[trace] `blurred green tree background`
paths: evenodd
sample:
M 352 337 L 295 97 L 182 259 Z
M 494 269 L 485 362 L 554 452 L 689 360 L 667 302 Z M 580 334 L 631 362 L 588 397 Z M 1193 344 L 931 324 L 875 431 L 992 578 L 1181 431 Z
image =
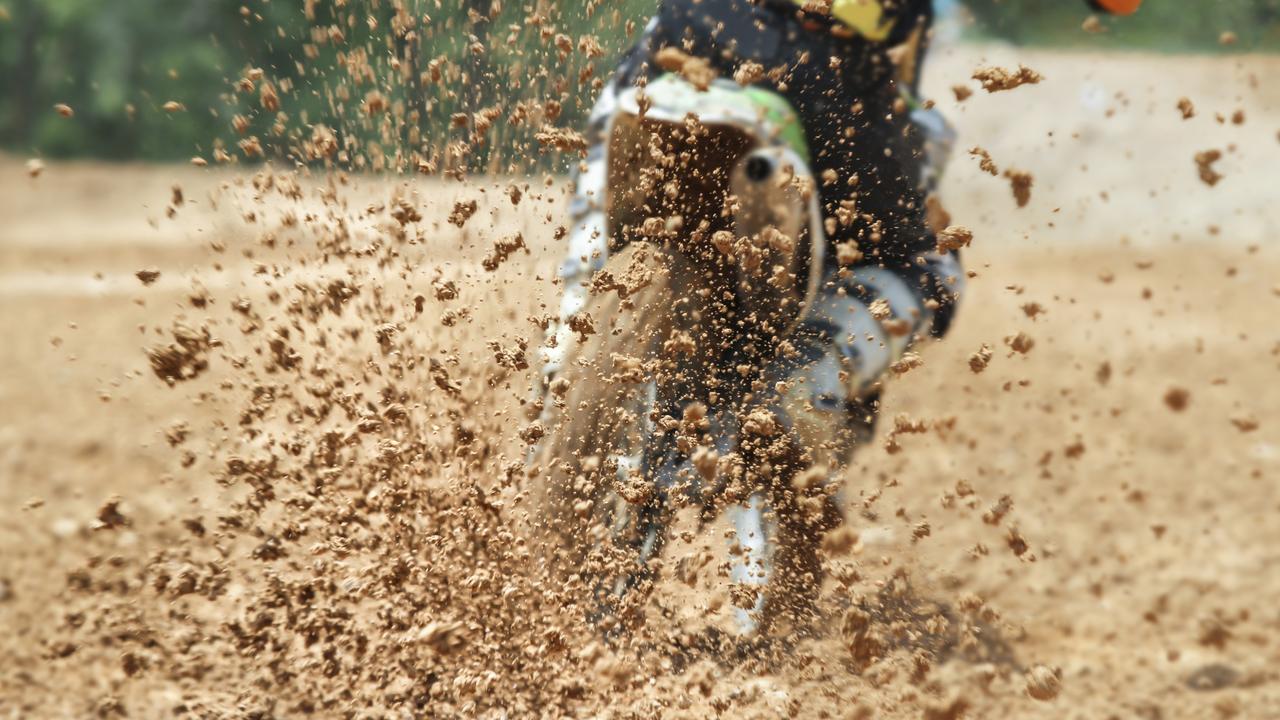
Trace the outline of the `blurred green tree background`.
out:
M 1068 0 L 962 0 L 976 20 L 971 33 L 975 38 L 1001 38 L 1018 44 L 1086 47 L 1111 50 L 1128 49 L 1168 52 L 1274 51 L 1280 48 L 1280 0 L 1145 0 L 1137 15 L 1121 18 L 1099 15 L 1107 32 L 1091 35 L 1080 32 L 1082 20 L 1090 14 L 1079 3 Z M 1219 42 L 1221 34 L 1229 31 L 1237 36 L 1236 44 L 1224 46 Z
M 289 156 L 313 123 L 323 123 L 345 136 L 362 135 L 388 154 L 396 147 L 420 147 L 422 156 L 443 155 L 450 142 L 464 138 L 472 147 L 462 162 L 495 168 L 494 158 L 536 156 L 535 122 L 518 133 L 499 120 L 483 141 L 475 142 L 477 112 L 506 117 L 522 100 L 538 104 L 541 119 L 577 126 L 588 109 L 592 82 L 608 75 L 614 61 L 653 9 L 656 0 L 384 0 L 0 0 L 0 147 L 27 156 L 159 160 L 211 157 L 218 143 L 233 155 L 238 137 L 260 138 L 265 156 Z M 1079 28 L 1088 11 L 1079 3 L 1062 0 L 971 0 L 965 3 L 974 20 L 965 31 L 972 38 L 1096 48 L 1212 52 L 1270 50 L 1280 45 L 1280 0 L 1148 0 L 1139 16 L 1107 22 L 1107 33 L 1087 34 Z M 260 69 L 282 96 L 279 109 L 263 108 L 256 94 L 236 87 L 251 67 Z M 399 121 L 392 123 L 369 113 L 367 92 L 379 90 Z M 1221 32 L 1234 31 L 1240 40 L 1229 48 L 1218 44 Z M 53 111 L 55 103 L 67 103 L 76 113 L 69 121 Z M 546 112 L 546 99 L 557 99 L 559 114 Z M 382 165 L 409 165 L 403 156 Z M 165 111 L 165 103 L 179 103 L 182 109 Z M 578 44 L 585 35 L 600 47 Z M 433 81 L 433 67 L 444 74 Z

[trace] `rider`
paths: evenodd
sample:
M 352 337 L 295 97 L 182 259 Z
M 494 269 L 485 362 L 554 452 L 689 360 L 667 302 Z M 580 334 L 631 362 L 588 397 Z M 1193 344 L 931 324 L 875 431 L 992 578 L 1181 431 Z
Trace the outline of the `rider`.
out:
M 826 460 L 836 472 L 857 443 L 870 439 L 882 375 L 905 354 L 913 340 L 946 333 L 963 286 L 964 276 L 955 251 L 939 247 L 929 199 L 953 136 L 942 117 L 918 100 L 919 69 L 930 39 L 933 0 L 660 0 L 658 11 L 601 94 L 591 114 L 587 136 L 590 148 L 577 176 L 572 204 L 569 251 L 559 271 L 565 285 L 557 341 L 550 344 L 545 371 L 548 381 L 560 368 L 564 349 L 572 340 L 565 320 L 584 308 L 590 276 L 603 267 L 610 248 L 605 210 L 607 128 L 623 92 L 660 74 L 659 53 L 673 49 L 707 63 L 716 74 L 769 89 L 787 99 L 802 121 L 825 220 L 828 266 L 821 290 L 792 344 L 801 351 L 770 372 L 781 391 L 769 407 L 802 447 L 824 446 L 834 451 Z M 1087 0 L 1094 9 L 1117 14 L 1131 14 L 1142 0 Z M 804 437 L 812 429 L 821 428 L 822 438 Z
M 846 424 L 843 447 L 869 437 L 880 376 L 905 353 L 913 338 L 943 335 L 949 325 L 964 279 L 956 252 L 939 252 L 926 204 L 953 136 L 944 120 L 917 100 L 919 74 L 933 17 L 932 0 L 661 0 L 658 11 L 600 96 L 591 114 L 587 136 L 592 146 L 576 179 L 568 253 L 559 270 L 564 284 L 559 341 L 549 354 L 544 374 L 554 376 L 570 337 L 563 320 L 581 310 L 586 298 L 585 281 L 604 265 L 609 250 L 604 209 L 606 128 L 620 92 L 657 72 L 655 55 L 670 47 L 707 61 L 722 77 L 732 77 L 749 62 L 763 70 L 754 82 L 785 97 L 800 115 L 813 156 L 812 174 L 818 179 L 832 261 L 856 248 L 862 259 L 848 272 L 832 275 L 810 317 L 802 361 L 789 371 L 804 381 L 788 384 L 812 402 L 785 402 L 779 410 L 795 412 L 833 413 L 830 422 Z M 1116 14 L 1132 14 L 1142 0 L 1087 0 L 1095 9 Z

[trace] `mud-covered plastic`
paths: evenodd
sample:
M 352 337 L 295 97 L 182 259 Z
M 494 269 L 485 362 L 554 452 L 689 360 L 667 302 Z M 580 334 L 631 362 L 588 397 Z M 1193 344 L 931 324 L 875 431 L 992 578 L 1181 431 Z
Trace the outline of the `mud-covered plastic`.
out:
M 809 169 L 809 152 L 798 116 L 781 95 L 719 79 L 702 90 L 675 75 L 665 75 L 621 93 L 606 129 L 604 209 L 609 261 L 600 272 L 625 287 L 627 272 L 651 273 L 668 287 L 626 292 L 624 299 L 582 293 L 582 311 L 602 321 L 617 320 L 616 330 L 572 346 L 582 356 L 563 363 L 564 371 L 636 361 L 634 367 L 667 352 L 660 341 L 678 335 L 681 323 L 723 301 L 734 307 L 733 332 L 746 336 L 784 338 L 802 324 L 815 301 L 823 275 L 825 242 L 816 183 Z M 590 458 L 589 466 L 564 479 L 583 493 L 562 501 L 563 507 L 590 508 L 591 528 L 578 538 L 601 547 L 628 548 L 633 558 L 595 581 L 602 625 L 616 630 L 612 610 L 634 603 L 632 590 L 650 585 L 652 561 L 662 552 L 673 503 L 704 502 L 721 490 L 701 483 L 693 455 L 676 447 L 675 432 L 655 429 L 654 418 L 687 415 L 699 382 L 668 387 L 651 378 L 638 385 L 606 387 L 607 403 L 572 380 L 560 405 L 575 416 L 566 428 L 553 430 L 546 442 L 559 458 Z M 737 536 L 729 580 L 752 602 L 736 601 L 732 615 L 734 630 L 745 635 L 756 631 L 765 607 L 778 534 L 769 491 L 750 488 L 721 508 Z M 694 378 L 718 374 L 739 341 L 712 322 L 694 321 L 689 330 L 705 342 L 704 357 L 683 363 L 677 375 Z M 743 433 L 729 403 L 706 420 L 710 448 L 724 457 L 737 451 Z M 674 308 L 692 297 L 714 297 L 697 311 Z

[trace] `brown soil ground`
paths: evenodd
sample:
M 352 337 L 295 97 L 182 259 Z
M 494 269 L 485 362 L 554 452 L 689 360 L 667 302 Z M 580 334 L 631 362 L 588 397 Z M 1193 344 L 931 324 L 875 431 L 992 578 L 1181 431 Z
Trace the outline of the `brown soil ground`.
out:
M 705 659 L 684 670 L 659 653 L 628 672 L 600 670 L 554 708 L 532 699 L 503 713 L 483 701 L 411 708 L 389 689 L 380 706 L 390 716 L 837 717 L 971 717 L 1140 718 L 1280 718 L 1280 415 L 1279 251 L 1273 242 L 1280 101 L 1274 58 L 1225 59 L 1067 56 L 963 49 L 937 56 L 929 84 L 962 133 L 945 196 L 955 221 L 975 231 L 966 263 L 974 273 L 954 332 L 888 390 L 879 436 L 847 474 L 846 498 L 863 547 L 849 563 L 861 598 L 909 578 L 912 596 L 956 604 L 977 595 L 989 611 L 972 610 L 1012 653 L 990 665 L 939 656 L 922 679 L 908 648 L 869 669 L 856 667 L 838 627 L 774 667 Z M 214 319 L 215 335 L 238 336 L 229 305 L 237 295 L 264 298 L 268 279 L 297 254 L 259 242 L 280 202 L 255 202 L 230 171 L 56 163 L 32 181 L 15 157 L 0 165 L 0 536 L 0 717 L 302 716 L 379 715 L 343 693 L 375 679 L 295 659 L 290 679 L 265 682 L 253 645 L 181 656 L 168 632 L 217 638 L 264 580 L 229 539 L 223 558 L 234 579 L 218 601 L 152 591 L 141 560 L 192 542 L 179 520 L 199 516 L 209 524 L 244 493 L 214 479 L 247 443 L 235 430 L 243 404 L 232 342 L 197 380 L 170 388 L 151 373 L 145 351 L 178 314 Z M 447 184 L 361 180 L 347 193 L 350 218 L 397 188 L 420 210 L 424 243 L 405 246 L 399 267 L 350 258 L 398 309 L 423 292 L 425 311 L 398 316 L 425 356 L 445 358 L 470 401 L 440 428 L 476 423 L 488 462 L 519 457 L 525 375 L 495 373 L 489 340 L 541 337 L 525 318 L 553 311 L 561 181 L 539 199 L 540 177 L 515 211 L 497 183 Z M 985 58 L 1002 66 L 1024 61 L 1047 76 L 1043 84 L 954 104 L 948 92 Z M 982 175 L 964 149 L 982 145 L 999 165 L 1033 173 L 1032 202 L 1018 210 L 1005 178 Z M 488 274 L 479 265 L 495 238 L 521 228 L 532 249 Z M 1038 662 L 1061 669 L 1062 693 L 1047 703 L 1028 698 L 1024 672 Z M 497 698 L 521 671 L 536 675 L 547 661 L 533 652 L 521 661 L 494 661 Z M 930 432 L 898 436 L 901 452 L 889 453 L 882 442 L 899 414 L 930 422 Z M 1225 152 L 1215 188 L 1200 183 L 1192 155 L 1215 146 Z M 480 211 L 462 232 L 444 222 L 454 196 L 480 199 Z M 460 298 L 438 301 L 429 287 L 436 275 L 459 280 Z M 995 353 L 987 370 L 975 376 L 967 358 L 984 343 Z M 186 444 L 170 448 L 163 433 L 180 419 L 192 428 Z M 204 285 L 215 309 L 196 312 L 189 304 L 193 281 Z M 280 287 L 333 269 L 315 262 L 286 276 Z M 1005 494 L 1013 507 L 997 526 L 982 517 Z M 392 689 L 425 681 L 406 666 L 403 677 L 379 680 Z M 1198 116 L 1184 122 L 1174 106 L 1182 95 L 1196 102 Z M 164 214 L 175 183 L 187 200 L 172 220 Z M 463 465 L 442 464 L 432 482 L 454 483 Z M 454 326 L 440 325 L 441 313 L 464 307 L 472 314 Z M 1025 355 L 1005 343 L 1019 332 L 1036 341 Z M 116 495 L 128 526 L 100 510 Z M 1013 526 L 1030 547 L 1019 557 L 1009 546 Z M 149 287 L 133 277 L 144 266 L 162 271 Z M 565 657 L 595 657 L 572 637 Z M 326 701 L 311 706 L 296 698 L 310 689 Z M 305 572 L 312 551 L 298 551 L 295 563 Z M 931 533 L 915 542 L 911 535 L 923 520 Z M 350 550 L 352 565 L 375 557 Z

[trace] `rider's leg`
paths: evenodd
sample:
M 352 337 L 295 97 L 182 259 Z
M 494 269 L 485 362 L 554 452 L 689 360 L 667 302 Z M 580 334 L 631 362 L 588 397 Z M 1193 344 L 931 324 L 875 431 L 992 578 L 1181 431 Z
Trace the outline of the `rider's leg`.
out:
M 769 588 L 769 624 L 787 621 L 800 626 L 811 620 L 823 573 L 818 550 L 822 535 L 842 523 L 841 477 L 856 448 L 872 440 L 881 378 L 906 353 L 916 338 L 928 336 L 933 314 L 903 277 L 880 268 L 864 266 L 832 272 L 807 316 L 807 323 L 789 340 L 794 353 L 779 360 L 766 374 L 768 388 L 760 400 L 789 435 L 795 454 L 784 483 L 770 492 L 773 534 L 764 552 Z

